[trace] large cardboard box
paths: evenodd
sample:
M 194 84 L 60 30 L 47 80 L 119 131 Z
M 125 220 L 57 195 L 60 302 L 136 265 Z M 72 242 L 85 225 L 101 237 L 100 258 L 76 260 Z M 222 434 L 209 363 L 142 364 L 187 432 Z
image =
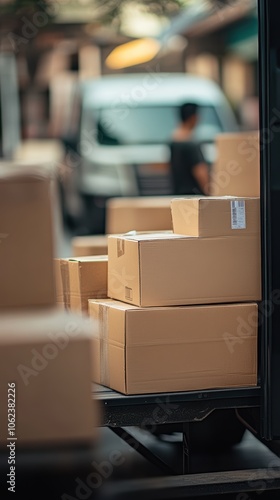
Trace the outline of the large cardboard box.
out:
M 108 255 L 102 256 L 93 256 L 76 258 L 62 259 L 55 259 L 57 299 L 57 304 L 61 306 L 63 303 L 65 308 L 73 311 L 88 312 L 88 299 L 93 298 L 107 298 Z
M 51 184 L 49 175 L 45 169 L 32 167 L 17 167 L 12 164 L 7 165 L 0 165 L 0 250 L 1 270 L 0 309 L 45 306 L 55 305 L 55 289 L 53 265 L 53 242 Z
M 248 133 L 235 133 L 218 135 L 216 139 L 217 155 L 217 159 L 212 168 L 211 175 L 210 190 L 210 194 L 216 196 L 230 195 L 244 197 L 260 197 L 260 159 L 259 136 L 258 132 L 250 132 Z
M 95 319 L 100 321 L 95 351 L 96 359 L 95 363 L 98 368 L 97 382 L 126 394 L 154 393 L 248 386 L 254 386 L 257 382 L 257 326 L 258 310 L 256 304 L 243 304 L 208 306 L 177 307 L 141 309 L 115 301 L 89 301 L 89 313 Z
M 261 279 L 260 238 L 256 236 L 202 238 L 181 236 L 174 234 L 156 234 L 148 234 L 113 236 L 109 236 L 108 287 L 108 297 L 143 307 L 236 302 L 257 301 L 261 299 Z
M 119 234 L 128 232 L 133 230 L 140 231 L 155 231 L 172 230 L 172 225 L 170 204 L 173 197 L 163 196 L 164 197 L 159 196 L 157 197 L 145 197 L 123 198 L 112 198 L 107 202 L 106 211 L 106 234 Z
M 173 227 L 174 233 L 185 235 L 201 237 L 210 237 L 221 236 L 240 237 L 246 235 L 260 235 L 260 198 L 215 197 L 191 197 L 183 199 L 176 199 L 172 200 L 171 205 Z
M 45 309 L 44 312 L 3 313 L 0 318 L 0 364 L 1 368 L 0 389 L 0 445 L 7 450 L 7 444 L 17 437 L 16 448 L 34 444 L 42 444 L 51 445 L 55 443 L 68 444 L 92 440 L 96 433 L 95 427 L 99 422 L 99 412 L 97 403 L 92 399 L 92 383 L 94 368 L 93 352 L 94 346 L 93 337 L 96 326 L 87 320 L 82 320 L 80 316 L 66 313 L 57 309 Z
M 74 257 L 90 256 L 95 255 L 106 255 L 108 252 L 108 237 L 104 235 L 98 235 L 94 236 L 84 236 L 74 237 L 72 240 L 72 252 Z

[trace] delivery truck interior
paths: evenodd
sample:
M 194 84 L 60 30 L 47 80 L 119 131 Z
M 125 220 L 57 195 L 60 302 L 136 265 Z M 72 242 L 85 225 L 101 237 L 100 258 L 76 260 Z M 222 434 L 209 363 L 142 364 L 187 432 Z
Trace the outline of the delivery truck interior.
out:
M 280 32 L 279 28 L 280 10 L 280 0 L 259 0 L 259 26 L 260 119 L 262 263 L 262 300 L 259 306 L 259 365 L 257 386 L 170 393 L 131 395 L 125 395 L 100 385 L 96 390 L 96 395 L 103 408 L 101 425 L 109 428 L 129 445 L 164 472 L 164 477 L 126 481 L 105 484 L 99 496 L 103 500 L 130 499 L 137 500 L 186 498 L 204 496 L 216 498 L 223 493 L 233 493 L 236 500 L 247 500 L 270 490 L 280 489 L 280 468 L 273 469 L 273 475 L 268 475 L 267 470 L 237 470 L 218 473 L 192 474 L 192 445 L 191 426 L 199 425 L 204 420 L 209 423 L 211 429 L 211 416 L 220 411 L 232 414 L 236 412 L 240 420 L 268 446 L 280 456 L 280 400 L 279 396 L 280 374 L 280 242 L 279 226 L 280 206 Z M 148 430 L 158 425 L 160 417 L 160 423 L 168 425 L 171 429 L 178 425 L 183 434 L 181 470 L 175 470 L 174 464 L 166 463 L 162 457 L 156 456 L 152 449 L 138 440 L 132 428 L 141 426 Z M 258 492 L 256 496 L 237 494 L 254 490 Z M 232 429 L 230 424 L 226 433 L 231 437 Z M 65 494 L 61 498 L 75 498 Z M 260 498 L 273 498 L 265 494 Z
M 280 456 L 280 400 L 279 396 L 280 372 L 280 238 L 279 226 L 280 206 L 280 35 L 279 27 L 280 11 L 280 0 L 259 0 L 259 72 L 260 94 L 260 143 L 261 165 L 261 218 L 262 240 L 262 274 L 263 298 L 259 308 L 259 374 L 257 387 L 248 389 L 213 390 L 209 391 L 171 394 L 165 394 L 167 405 L 176 407 L 176 411 L 167 412 L 165 422 L 171 424 L 180 423 L 183 431 L 183 474 L 190 472 L 189 423 L 196 421 L 198 416 L 207 416 L 215 409 L 235 409 L 241 421 L 269 447 Z M 186 491 L 186 482 L 179 476 L 160 485 L 155 481 L 143 481 L 122 487 L 120 484 L 113 497 L 127 499 L 133 490 L 134 498 L 161 498 L 185 498 L 192 495 L 198 496 L 196 488 L 203 490 L 203 483 L 208 494 L 231 492 L 246 491 L 244 480 L 248 482 L 248 473 L 243 477 L 239 470 L 225 476 L 218 474 L 213 478 L 189 476 L 188 495 Z M 153 414 L 153 410 L 156 406 L 156 397 L 152 395 L 138 396 L 124 396 L 104 388 L 99 391 L 99 399 L 104 403 L 104 424 L 110 427 L 133 447 L 134 441 L 128 432 L 124 432 L 121 428 L 127 426 L 138 425 Z M 137 450 L 164 470 L 164 464 L 143 447 L 139 446 Z M 275 474 L 273 484 L 274 489 L 280 489 L 280 474 Z M 266 490 L 271 487 L 266 481 Z

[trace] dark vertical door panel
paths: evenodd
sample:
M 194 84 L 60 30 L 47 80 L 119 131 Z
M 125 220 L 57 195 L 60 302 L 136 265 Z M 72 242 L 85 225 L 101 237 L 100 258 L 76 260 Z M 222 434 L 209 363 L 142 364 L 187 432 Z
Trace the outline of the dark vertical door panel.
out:
M 264 312 L 261 333 L 261 370 L 262 398 L 262 435 L 267 439 L 280 439 L 280 299 L 280 231 L 280 0 L 259 0 L 259 50 L 260 58 L 259 62 L 260 82 L 260 138 L 261 160 L 261 188 L 262 210 L 262 249 L 263 303 L 261 308 Z

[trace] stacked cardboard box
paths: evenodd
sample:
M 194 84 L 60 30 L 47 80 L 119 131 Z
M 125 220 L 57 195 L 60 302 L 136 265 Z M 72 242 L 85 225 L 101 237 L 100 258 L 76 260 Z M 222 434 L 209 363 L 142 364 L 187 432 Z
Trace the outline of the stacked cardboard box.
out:
M 99 318 L 100 324 L 96 352 L 99 359 L 99 372 L 98 381 L 127 394 L 149 392 L 176 391 L 224 387 L 256 385 L 257 329 L 257 301 L 261 299 L 259 209 L 259 199 L 215 198 L 190 198 L 185 200 L 173 200 L 172 207 L 174 229 L 182 234 L 157 233 L 116 236 L 109 237 L 108 254 L 108 294 L 114 301 L 90 301 L 89 310 L 92 317 Z
M 27 307 L 31 305 L 35 307 L 53 306 L 55 302 L 55 292 L 53 274 L 53 239 L 51 203 L 51 182 L 46 170 L 33 168 L 27 169 L 16 168 L 13 164 L 5 165 L 0 165 L 0 245 L 1 267 L 0 309 L 5 309 L 13 307 Z
M 108 256 L 103 256 L 98 256 L 74 258 L 62 259 L 55 259 L 56 290 L 57 292 L 57 304 L 68 310 L 76 311 L 88 313 L 88 299 L 93 298 L 107 298 L 107 278 Z
M 219 303 L 225 302 L 230 303 L 257 300 L 261 297 L 259 216 L 259 199 L 246 200 L 209 198 L 190 198 L 185 200 L 173 201 L 172 206 L 175 230 L 180 228 L 180 234 L 155 233 L 117 236 L 109 238 L 108 289 L 109 297 L 143 307 Z M 190 223 L 193 212 L 206 219 L 206 229 L 194 228 Z M 246 227 L 240 217 L 245 211 Z
M 218 135 L 216 139 L 217 159 L 212 168 L 210 187 L 210 193 L 214 196 L 220 196 L 229 195 L 243 197 L 260 197 L 260 163 L 259 140 L 259 132 L 240 133 L 224 134 Z
M 113 198 L 108 201 L 106 207 L 106 230 L 107 234 L 117 234 L 126 233 L 130 231 L 157 231 L 172 230 L 172 225 L 170 205 L 172 197 L 164 196 L 159 196 L 157 197 L 144 197 L 122 198 Z
M 236 304 L 211 306 L 159 307 L 141 308 L 109 299 L 105 301 L 90 301 L 89 310 L 92 317 L 100 320 L 100 328 L 95 347 L 95 365 L 97 369 L 97 382 L 126 394 L 156 393 L 206 389 L 210 388 L 247 386 L 256 385 L 256 328 L 254 322 L 257 312 L 257 304 Z M 253 318 L 253 322 L 248 323 L 248 319 Z
M 8 428 L 12 430 L 19 446 L 60 443 L 70 444 L 93 440 L 95 436 L 95 427 L 98 422 L 98 406 L 92 400 L 93 359 L 92 352 L 93 348 L 92 331 L 78 315 L 68 314 L 53 308 L 37 309 L 30 309 L 23 312 L 2 312 L 0 319 L 0 362 L 1 368 L 0 391 L 0 433 L 1 437 L 0 446 L 7 446 Z M 8 396 L 10 400 L 11 408 L 15 408 L 15 414 L 7 412 Z M 16 419 L 15 429 L 13 425 L 13 415 Z
M 72 240 L 72 252 L 74 257 L 90 256 L 99 255 L 108 255 L 108 237 L 105 235 L 96 235 L 94 236 L 84 236 L 74 237 Z
M 9 428 L 14 432 L 18 446 L 43 443 L 49 445 L 55 442 L 74 442 L 91 441 L 94 435 L 93 430 L 98 414 L 97 407 L 92 403 L 91 382 L 93 377 L 92 332 L 87 322 L 79 316 L 59 311 L 55 306 L 55 293 L 53 263 L 53 245 L 51 181 L 48 173 L 42 168 L 28 168 L 21 165 L 10 164 L 8 168 L 0 164 L 0 239 L 1 277 L 0 303 L 1 307 L 0 322 L 0 361 L 1 369 L 0 392 L 0 434 L 4 439 L 0 440 L 0 446 L 6 446 Z M 12 411 L 7 412 L 8 396 L 10 401 Z

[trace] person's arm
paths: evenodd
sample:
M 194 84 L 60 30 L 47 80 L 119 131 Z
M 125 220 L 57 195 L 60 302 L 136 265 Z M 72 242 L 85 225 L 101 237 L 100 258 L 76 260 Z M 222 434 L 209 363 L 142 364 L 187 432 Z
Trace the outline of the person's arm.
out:
M 199 163 L 193 167 L 192 172 L 193 176 L 198 184 L 201 190 L 205 195 L 209 195 L 209 172 L 207 164 L 203 162 Z

